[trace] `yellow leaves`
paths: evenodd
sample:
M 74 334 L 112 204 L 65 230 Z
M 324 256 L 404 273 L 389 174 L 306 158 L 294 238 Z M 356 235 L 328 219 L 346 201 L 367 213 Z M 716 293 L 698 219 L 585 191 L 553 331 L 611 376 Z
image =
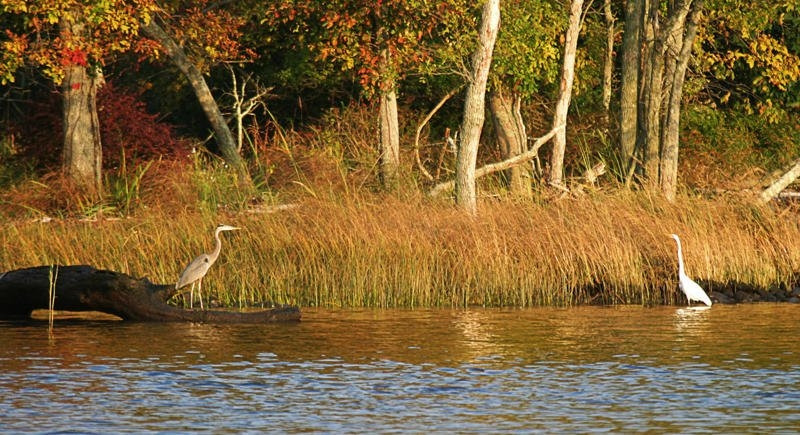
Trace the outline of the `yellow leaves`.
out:
M 22 65 L 23 53 L 27 47 L 27 40 L 21 36 L 15 35 L 9 31 L 6 31 L 6 36 L 10 39 L 1 43 L 2 49 L 2 57 L 0 57 L 0 84 L 4 85 L 14 81 L 14 72 Z
M 0 8 L 3 12 L 7 12 L 17 14 L 22 14 L 28 12 L 28 5 L 26 1 L 22 0 L 0 0 Z

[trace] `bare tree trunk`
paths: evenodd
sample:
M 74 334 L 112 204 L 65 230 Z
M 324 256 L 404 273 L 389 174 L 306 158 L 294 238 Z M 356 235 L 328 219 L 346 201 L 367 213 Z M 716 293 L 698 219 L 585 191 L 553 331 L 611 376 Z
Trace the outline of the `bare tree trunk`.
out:
M 501 158 L 505 160 L 520 154 L 524 151 L 527 140 L 527 135 L 521 117 L 519 107 L 521 103 L 521 97 L 517 95 L 509 97 L 504 94 L 501 88 L 489 94 L 489 104 L 493 119 L 498 142 L 500 146 Z M 531 192 L 530 174 L 518 165 L 504 171 L 505 178 L 511 192 L 521 196 L 530 196 Z
M 566 123 L 574 77 L 574 70 L 577 44 L 580 28 L 581 15 L 583 0 L 571 0 L 570 6 L 569 23 L 566 35 L 564 55 L 561 72 L 561 77 L 559 87 L 559 94 L 553 121 L 553 128 Z M 553 140 L 553 148 L 550 161 L 549 183 L 556 185 L 563 185 L 563 166 L 566 143 L 566 129 L 558 131 Z
M 645 115 L 645 126 L 643 150 L 644 154 L 643 162 L 644 168 L 644 175 L 647 181 L 653 184 L 657 183 L 659 166 L 661 111 L 664 61 L 663 51 L 665 44 L 664 36 L 660 28 L 660 19 L 659 1 L 653 0 L 650 6 L 649 17 L 655 38 L 649 52 L 649 58 L 647 62 L 649 66 L 646 92 Z
M 477 48 L 472 57 L 472 66 L 470 82 L 466 94 L 464 113 L 461 128 L 462 135 L 458 145 L 457 155 L 455 195 L 457 205 L 471 214 L 477 214 L 477 199 L 475 181 L 475 171 L 479 142 L 485 116 L 485 97 L 488 74 L 491 63 L 493 51 L 499 28 L 500 16 L 499 0 L 487 0 L 483 8 Z
M 674 71 L 674 77 L 669 96 L 665 126 L 664 142 L 662 146 L 661 167 L 661 191 L 670 202 L 675 199 L 677 188 L 677 180 L 679 145 L 680 119 L 682 93 L 685 75 L 697 31 L 698 24 L 703 7 L 703 0 L 696 0 L 693 6 L 682 41 L 682 46 L 679 53 Z
M 620 149 L 624 165 L 629 168 L 633 163 L 634 152 L 636 147 L 637 127 L 638 123 L 637 116 L 639 96 L 640 52 L 640 35 L 643 22 L 644 0 L 626 0 L 625 26 L 623 35 L 622 56 L 621 64 L 622 64 L 620 99 Z
M 659 15 L 658 2 L 653 2 L 651 9 L 651 18 L 654 23 L 655 35 L 653 47 L 650 53 L 651 77 L 649 83 L 647 109 L 645 167 L 645 174 L 648 180 L 652 182 L 659 180 L 658 173 L 660 166 L 659 160 L 662 152 L 662 140 L 664 136 L 662 119 L 665 119 L 666 104 L 669 100 L 664 98 L 664 90 L 671 91 L 675 77 L 665 75 L 669 54 L 668 50 L 671 40 L 679 41 L 683 39 L 684 28 L 692 0 L 679 0 L 669 11 L 666 22 L 662 29 L 658 23 Z
M 65 174 L 83 188 L 95 193 L 101 192 L 102 149 L 96 100 L 97 90 L 103 83 L 102 71 L 98 68 L 94 69 L 84 63 L 82 64 L 70 64 L 65 67 L 65 76 L 62 83 L 63 99 L 63 155 L 62 166 Z M 86 33 L 84 21 L 79 13 L 68 14 L 60 24 L 60 31 L 63 38 L 80 37 Z
M 242 179 L 249 181 L 250 179 L 245 165 L 237 151 L 236 143 L 229 127 L 225 121 L 223 116 L 201 73 L 186 55 L 184 50 L 152 19 L 147 23 L 143 24 L 140 28 L 146 35 L 159 43 L 177 68 L 181 71 L 188 80 L 194 91 L 202 108 L 214 131 L 219 149 L 225 161 L 239 172 Z
M 611 0 L 604 0 L 604 13 L 606 28 L 606 49 L 603 70 L 603 88 L 602 97 L 606 127 L 610 127 L 610 108 L 612 89 L 614 50 L 615 22 L 611 7 Z
M 800 177 L 800 160 L 797 160 L 790 170 L 785 173 L 760 193 L 759 199 L 762 203 L 766 203 L 777 196 L 790 184 Z
M 639 175 L 645 172 L 644 163 L 646 158 L 647 136 L 647 121 L 649 102 L 649 97 L 651 78 L 651 53 L 653 49 L 653 42 L 655 35 L 655 24 L 651 18 L 650 8 L 652 1 L 659 1 L 657 0 L 640 0 L 642 4 L 640 40 L 639 77 L 638 102 L 637 113 L 636 152 L 638 158 L 637 167 Z
M 392 90 L 384 92 L 380 96 L 380 176 L 384 188 L 391 189 L 396 187 L 399 165 L 399 129 L 396 94 L 392 86 Z

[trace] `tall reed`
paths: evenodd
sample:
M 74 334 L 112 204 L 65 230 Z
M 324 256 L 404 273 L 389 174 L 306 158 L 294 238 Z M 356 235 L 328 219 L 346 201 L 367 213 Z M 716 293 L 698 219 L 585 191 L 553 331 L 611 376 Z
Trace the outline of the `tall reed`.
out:
M 676 247 L 668 233 L 678 233 L 683 241 L 687 272 L 709 290 L 730 286 L 791 286 L 800 267 L 800 229 L 796 216 L 783 216 L 771 209 L 746 203 L 681 197 L 675 204 L 647 194 L 623 191 L 544 203 L 483 202 L 478 218 L 467 216 L 446 203 L 374 195 L 304 200 L 297 208 L 276 213 L 202 213 L 195 211 L 172 213 L 154 210 L 129 219 L 91 222 L 54 220 L 50 222 L 21 221 L 5 222 L 0 233 L 0 263 L 5 270 L 43 264 L 89 264 L 165 283 L 173 283 L 184 266 L 198 254 L 213 249 L 213 227 L 222 222 L 242 227 L 242 231 L 224 235 L 222 254 L 203 282 L 204 293 L 230 306 L 290 303 L 306 306 L 351 307 L 498 306 L 570 305 L 592 303 L 617 304 L 661 304 L 684 303 L 676 289 Z

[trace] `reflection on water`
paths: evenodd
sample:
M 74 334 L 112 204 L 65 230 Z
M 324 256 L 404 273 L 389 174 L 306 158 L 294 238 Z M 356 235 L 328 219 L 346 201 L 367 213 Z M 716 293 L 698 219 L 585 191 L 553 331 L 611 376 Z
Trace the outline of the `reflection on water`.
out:
M 379 431 L 427 432 L 431 430 L 468 432 L 509 431 L 583 432 L 588 430 L 682 432 L 790 431 L 800 426 L 800 346 L 798 342 L 800 306 L 765 304 L 684 308 L 594 307 L 563 309 L 500 310 L 342 311 L 304 310 L 304 321 L 297 324 L 261 325 L 152 324 L 119 322 L 59 322 L 51 339 L 45 323 L 0 323 L 0 427 L 4 432 L 239 431 L 319 431 L 326 432 Z

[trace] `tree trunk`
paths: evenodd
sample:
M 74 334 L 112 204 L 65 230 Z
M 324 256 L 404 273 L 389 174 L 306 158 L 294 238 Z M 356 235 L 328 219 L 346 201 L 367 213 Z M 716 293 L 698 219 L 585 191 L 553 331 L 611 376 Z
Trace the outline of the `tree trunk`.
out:
M 674 67 L 672 77 L 665 74 L 668 61 L 670 44 L 676 45 L 682 40 L 687 16 L 693 0 L 679 0 L 674 6 L 669 9 L 669 14 L 663 28 L 659 24 L 659 13 L 658 2 L 653 2 L 651 9 L 651 19 L 653 23 L 654 35 L 654 41 L 650 54 L 650 79 L 646 90 L 648 98 L 647 103 L 646 135 L 644 164 L 646 177 L 651 182 L 659 181 L 660 158 L 663 146 L 662 140 L 665 136 L 663 129 L 667 108 L 665 102 L 668 102 L 674 80 Z M 664 98 L 664 90 L 668 91 L 667 98 Z M 683 84 L 681 80 L 681 89 Z
M 685 75 L 696 35 L 698 24 L 703 7 L 703 0 L 694 2 L 682 41 L 682 46 L 678 55 L 669 96 L 666 121 L 664 126 L 665 130 L 664 139 L 662 146 L 661 167 L 661 187 L 663 195 L 670 201 L 675 199 L 677 188 L 677 180 L 679 145 L 680 119 L 682 93 Z
M 62 165 L 64 173 L 77 184 L 90 192 L 97 193 L 101 192 L 102 149 L 96 99 L 98 89 L 103 83 L 102 71 L 98 68 L 91 68 L 85 61 L 71 64 L 65 66 L 65 75 L 62 83 L 63 101 L 63 155 Z M 85 36 L 85 26 L 78 12 L 66 16 L 60 24 L 60 31 L 64 39 Z
M 580 29 L 583 0 L 571 0 L 568 28 L 566 34 L 564 56 L 562 66 L 558 100 L 556 106 L 553 123 L 553 128 L 566 123 L 571 96 L 571 92 L 574 79 L 574 70 L 578 38 Z M 555 135 L 553 141 L 553 148 L 550 161 L 550 168 L 549 183 L 555 185 L 563 185 L 563 166 L 566 143 L 566 129 L 561 129 Z
M 661 108 L 663 83 L 665 38 L 660 26 L 660 13 L 658 1 L 652 1 L 649 13 L 649 18 L 653 31 L 654 38 L 649 54 L 648 62 L 649 66 L 646 92 L 645 115 L 645 126 L 643 150 L 644 154 L 643 162 L 645 179 L 653 185 L 657 182 L 659 164 L 661 121 Z
M 614 52 L 615 21 L 611 7 L 611 0 L 604 0 L 604 13 L 606 28 L 606 48 L 603 69 L 603 85 L 602 98 L 606 128 L 610 128 L 610 107 L 612 91 Z
M 790 169 L 761 192 L 759 199 L 762 203 L 766 203 L 779 195 L 783 190 L 797 179 L 800 175 L 800 159 Z
M 160 44 L 173 63 L 184 75 L 190 83 L 201 106 L 214 131 L 218 146 L 224 160 L 239 172 L 241 178 L 249 182 L 250 178 L 245 165 L 237 151 L 236 143 L 229 127 L 225 121 L 214 98 L 201 73 L 186 55 L 184 50 L 152 19 L 140 27 L 144 34 Z
M 494 46 L 499 28 L 500 16 L 499 0 L 487 0 L 483 8 L 477 48 L 472 57 L 472 68 L 470 81 L 466 94 L 464 113 L 461 128 L 461 139 L 458 144 L 457 155 L 455 196 L 457 205 L 471 214 L 477 214 L 477 200 L 475 180 L 475 171 L 479 142 L 485 116 L 485 99 L 486 87 Z
M 392 89 L 380 95 L 380 175 L 383 187 L 390 190 L 396 187 L 399 167 L 399 131 L 396 94 L 392 86 Z
M 223 323 L 261 323 L 279 321 L 300 321 L 300 310 L 295 307 L 282 307 L 269 310 L 248 313 L 221 311 L 187 310 L 165 304 L 175 291 L 174 284 L 164 285 L 152 284 L 146 279 L 137 279 L 121 273 L 96 269 L 89 266 L 40 266 L 0 273 L 0 319 L 28 317 L 31 311 L 37 309 L 49 309 L 50 289 L 54 288 L 55 302 L 53 308 L 57 310 L 82 311 L 99 311 L 115 315 L 125 320 L 144 321 L 173 321 Z
M 517 95 L 510 98 L 503 93 L 502 88 L 489 93 L 489 104 L 501 153 L 501 159 L 506 160 L 520 154 L 526 150 L 527 136 L 521 117 L 520 109 L 521 97 Z M 514 194 L 527 197 L 531 195 L 531 189 L 530 174 L 519 165 L 504 171 L 504 177 L 510 190 Z
M 635 153 L 638 158 L 636 168 L 640 176 L 645 172 L 644 163 L 646 158 L 647 136 L 647 121 L 651 73 L 651 63 L 650 58 L 653 47 L 653 42 L 655 35 L 655 24 L 651 19 L 650 7 L 652 2 L 649 0 L 642 0 L 642 8 L 640 29 L 640 56 L 638 65 L 639 69 L 639 87 L 637 96 L 638 100 L 637 114 L 636 147 Z
M 641 46 L 640 41 L 641 27 L 643 23 L 644 0 L 626 0 L 625 25 L 623 35 L 621 64 L 622 68 L 620 88 L 620 151 L 625 169 L 630 168 L 633 164 L 634 151 L 636 147 L 637 127 L 638 123 L 637 116 L 639 96 L 640 52 Z

